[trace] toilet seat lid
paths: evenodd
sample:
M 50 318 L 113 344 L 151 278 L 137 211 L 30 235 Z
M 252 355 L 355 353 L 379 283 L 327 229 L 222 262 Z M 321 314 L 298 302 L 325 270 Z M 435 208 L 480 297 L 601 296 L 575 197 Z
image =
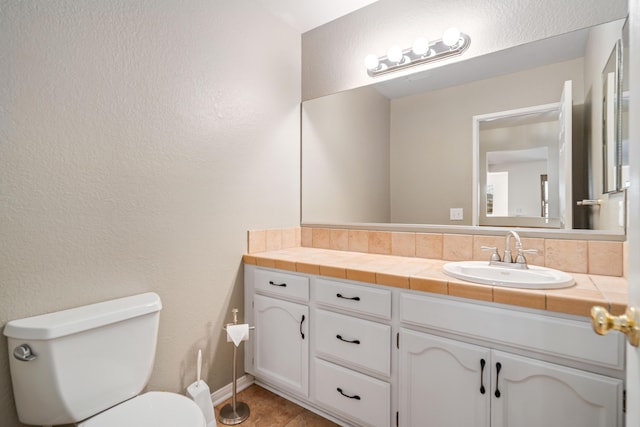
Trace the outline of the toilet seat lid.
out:
M 79 424 L 78 427 L 177 427 L 206 427 L 206 421 L 200 409 L 193 401 L 182 395 L 166 392 L 147 392 L 109 409 Z

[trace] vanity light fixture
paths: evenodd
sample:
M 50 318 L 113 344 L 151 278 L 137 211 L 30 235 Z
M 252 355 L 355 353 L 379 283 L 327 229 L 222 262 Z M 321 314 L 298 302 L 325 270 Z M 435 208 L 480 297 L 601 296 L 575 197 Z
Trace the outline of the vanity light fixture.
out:
M 458 29 L 454 27 L 446 30 L 440 40 L 430 42 L 424 38 L 419 38 L 414 41 L 411 48 L 403 49 L 396 45 L 392 46 L 387 52 L 385 56 L 379 57 L 374 54 L 367 55 L 364 62 L 368 73 L 371 77 L 405 68 L 411 66 L 442 59 L 452 56 L 460 54 L 468 48 L 471 40 L 469 36 L 463 33 Z

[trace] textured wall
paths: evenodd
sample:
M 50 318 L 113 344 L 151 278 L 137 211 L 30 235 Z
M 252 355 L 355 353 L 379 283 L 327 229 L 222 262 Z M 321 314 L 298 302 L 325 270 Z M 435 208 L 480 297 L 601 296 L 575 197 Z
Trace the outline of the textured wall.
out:
M 9 320 L 146 291 L 159 292 L 163 302 L 157 358 L 149 388 L 182 392 L 195 378 L 195 360 L 198 347 L 205 351 L 204 376 L 214 390 L 231 381 L 231 347 L 224 341 L 221 329 L 233 305 L 242 308 L 241 254 L 246 250 L 246 229 L 296 226 L 299 222 L 299 163 L 300 35 L 249 0 L 158 1 L 154 0 L 64 0 L 36 1 L 0 0 L 0 328 Z M 0 426 L 10 427 L 18 425 L 12 399 L 5 337 L 0 340 Z
M 419 36 L 432 40 L 440 38 L 445 29 L 455 25 L 473 38 L 468 50 L 460 57 L 446 61 L 459 61 L 517 45 L 624 17 L 627 12 L 627 0 L 534 0 L 496 0 L 486 1 L 464 0 L 381 0 L 351 14 L 303 34 L 302 67 L 303 99 L 306 100 L 369 84 L 373 81 L 366 73 L 363 63 L 364 57 L 371 52 L 382 56 L 393 43 L 406 48 Z M 415 68 L 406 72 L 397 72 L 384 77 L 376 77 L 375 82 L 415 72 Z M 442 63 L 417 67 L 424 70 Z

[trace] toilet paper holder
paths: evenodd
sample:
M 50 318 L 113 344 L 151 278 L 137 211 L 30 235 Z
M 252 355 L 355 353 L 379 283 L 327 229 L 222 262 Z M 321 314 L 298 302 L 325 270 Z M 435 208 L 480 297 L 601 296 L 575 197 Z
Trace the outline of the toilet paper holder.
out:
M 248 406 L 246 403 L 237 401 L 237 346 L 234 342 L 233 349 L 232 385 L 232 402 L 221 408 L 219 418 L 220 423 L 227 425 L 233 425 L 240 424 L 249 417 L 250 411 Z M 238 324 L 238 308 L 232 308 L 233 319 L 233 323 L 229 323 L 223 327 L 223 330 L 227 331 L 227 327 Z M 256 326 L 248 326 L 248 330 L 254 330 Z

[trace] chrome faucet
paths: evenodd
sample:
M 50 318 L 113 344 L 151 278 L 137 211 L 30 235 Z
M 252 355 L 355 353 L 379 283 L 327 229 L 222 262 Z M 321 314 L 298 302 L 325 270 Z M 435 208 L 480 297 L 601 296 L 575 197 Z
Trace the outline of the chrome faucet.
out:
M 523 249 L 520 237 L 515 231 L 511 230 L 507 233 L 505 240 L 505 246 L 504 255 L 501 260 L 497 247 L 490 247 L 482 246 L 481 250 L 488 250 L 492 251 L 490 259 L 490 265 L 518 269 L 529 269 L 524 254 L 537 254 L 537 249 Z M 516 254 L 515 261 L 512 255 L 511 244 L 511 237 L 513 237 L 515 241 L 514 249 L 516 250 Z
M 506 235 L 504 255 L 502 259 L 504 263 L 514 263 L 511 250 L 511 237 L 513 236 L 515 240 L 515 248 L 518 252 L 517 256 L 516 261 L 517 262 L 518 257 L 522 256 L 524 258 L 521 253 L 522 247 L 521 241 L 519 235 L 515 231 L 511 230 Z

